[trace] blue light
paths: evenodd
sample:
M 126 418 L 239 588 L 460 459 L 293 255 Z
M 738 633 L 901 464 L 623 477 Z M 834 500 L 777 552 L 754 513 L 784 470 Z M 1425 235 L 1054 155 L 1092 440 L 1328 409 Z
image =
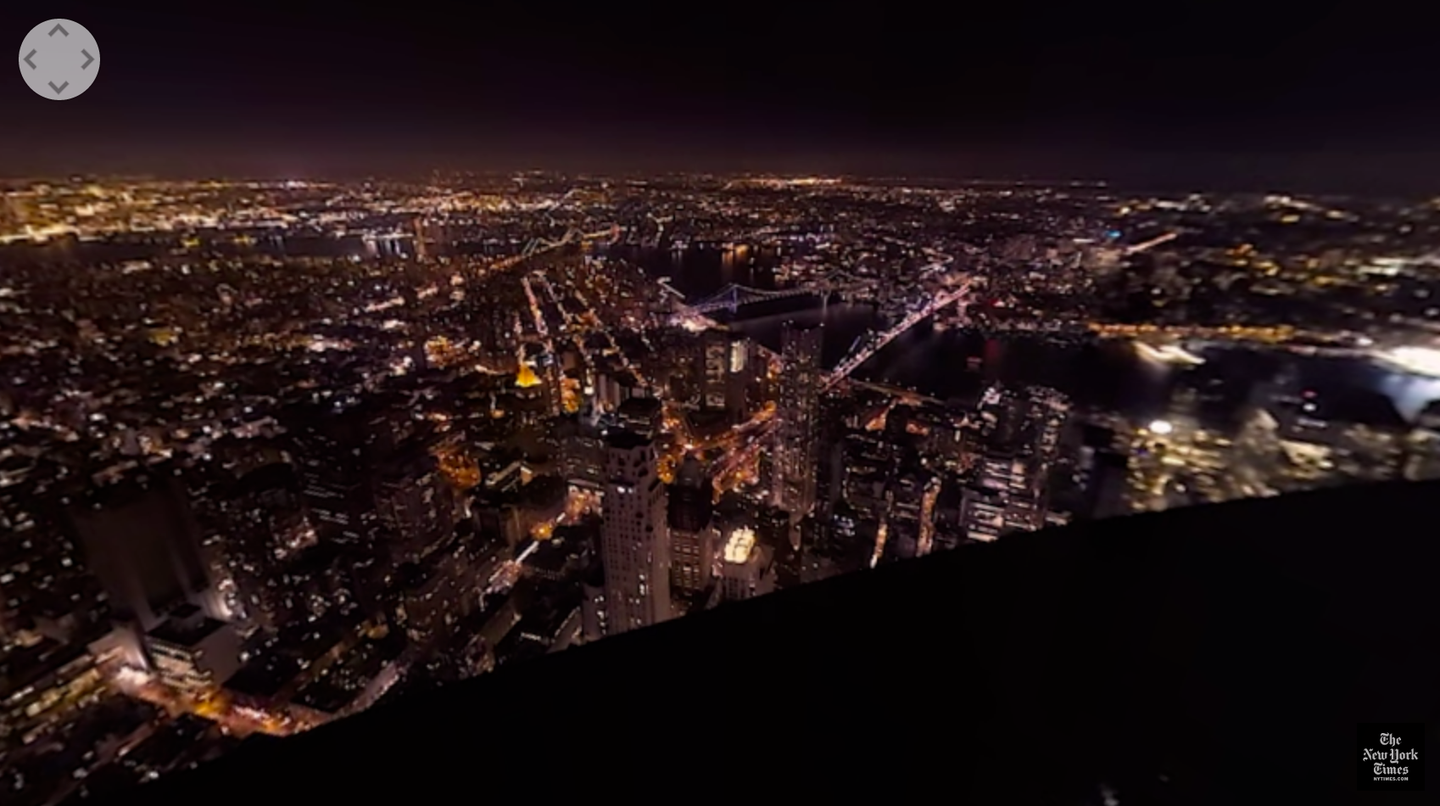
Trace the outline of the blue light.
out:
M 1107 233 L 1108 238 L 1115 239 L 1121 237 L 1122 233 L 1118 230 L 1112 230 Z

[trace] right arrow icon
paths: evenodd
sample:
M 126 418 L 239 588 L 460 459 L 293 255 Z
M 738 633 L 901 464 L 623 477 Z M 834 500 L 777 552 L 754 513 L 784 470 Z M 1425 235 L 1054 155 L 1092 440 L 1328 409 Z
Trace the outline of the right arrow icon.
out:
M 87 50 L 81 49 L 81 54 L 85 56 L 86 60 L 84 64 L 82 64 L 81 69 L 86 69 L 95 60 L 93 56 L 86 51 Z

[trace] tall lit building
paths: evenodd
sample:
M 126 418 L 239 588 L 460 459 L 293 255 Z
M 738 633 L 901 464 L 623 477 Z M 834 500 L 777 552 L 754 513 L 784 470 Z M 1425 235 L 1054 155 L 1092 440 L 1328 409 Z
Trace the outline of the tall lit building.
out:
M 761 546 L 770 552 L 774 566 L 775 585 L 777 590 L 800 585 L 802 541 L 803 530 L 800 525 L 793 522 L 789 514 L 783 510 L 766 506 L 755 513 L 755 531 Z
M 312 522 L 320 539 L 345 545 L 365 547 L 373 545 L 378 525 L 371 474 L 376 456 L 385 454 L 394 438 L 384 427 L 366 412 L 352 409 L 341 413 L 318 411 L 307 412 L 305 420 L 290 428 L 296 446 L 297 468 L 302 484 L 302 495 Z
M 392 547 L 398 558 L 404 561 L 417 562 L 450 538 L 454 528 L 454 503 L 451 488 L 439 471 L 437 459 L 414 444 L 406 451 L 393 458 L 379 469 L 375 492 L 376 510 L 380 521 L 390 532 L 395 543 Z
M 730 362 L 729 353 L 729 334 L 724 331 L 711 329 L 701 335 L 701 354 L 702 362 L 700 403 L 703 408 L 717 410 L 725 408 L 728 370 Z
M 672 616 L 670 586 L 670 549 L 667 522 L 667 489 L 657 475 L 654 444 L 650 438 L 624 430 L 616 430 L 607 435 L 606 474 L 601 550 L 605 577 L 605 604 L 608 631 L 614 634 L 664 621 Z
M 751 355 L 752 344 L 743 336 L 735 332 L 713 329 L 702 332 L 699 342 L 699 362 L 695 375 L 699 380 L 699 403 L 702 410 L 713 412 L 723 411 L 731 422 L 740 422 L 747 416 L 751 397 L 749 388 L 756 368 Z
M 620 428 L 643 437 L 654 439 L 660 434 L 663 423 L 663 403 L 658 399 L 646 397 L 635 397 L 626 400 L 617 409 L 615 419 Z
M 560 445 L 560 458 L 561 470 L 570 485 L 597 491 L 603 490 L 604 473 L 605 445 L 599 425 L 590 417 L 572 415 L 557 421 L 557 435 Z
M 819 427 L 819 397 L 823 380 L 821 361 L 823 330 L 819 327 L 803 327 L 787 322 L 782 332 L 782 369 L 779 409 L 781 424 L 778 431 L 775 472 L 773 476 L 773 503 L 791 513 L 791 517 L 797 522 L 810 512 L 815 500 Z
M 728 535 L 721 554 L 721 598 L 725 601 L 739 601 L 774 591 L 774 577 L 772 571 L 772 557 L 768 549 L 761 545 L 753 529 L 742 527 L 734 530 Z
M 964 536 L 972 541 L 988 542 L 1010 533 L 1022 531 L 1032 531 L 1043 525 L 1044 511 L 1037 506 L 1031 498 L 985 484 L 965 488 L 963 493 L 962 514 L 962 527 Z
M 711 586 L 718 535 L 713 522 L 713 484 L 693 457 L 687 457 L 668 493 L 667 521 L 671 543 L 671 587 L 679 605 L 684 608 Z
M 757 373 L 761 365 L 755 355 L 757 348 L 754 343 L 739 334 L 732 333 L 728 345 L 728 353 L 726 387 L 726 409 L 732 421 L 741 422 L 749 416 L 759 398 L 756 390 L 752 391 Z
M 975 457 L 975 481 L 963 491 L 960 525 L 964 536 L 971 540 L 988 541 L 1008 533 L 1039 529 L 1045 524 L 1047 515 L 1046 474 L 1049 463 L 1058 449 L 1060 436 L 1067 422 L 1068 402 L 1061 396 L 1046 389 L 1033 389 L 1024 393 L 992 385 L 983 395 L 978 408 L 978 437 L 981 445 Z
M 162 680 L 177 688 L 193 691 L 202 691 L 217 687 L 238 671 L 241 665 L 241 639 L 232 625 L 207 617 L 199 607 L 187 604 L 174 609 L 164 622 L 147 632 L 144 639 L 146 651 L 152 666 Z
M 427 234 L 425 225 L 423 220 L 417 217 L 413 222 L 414 232 L 414 238 L 416 257 L 419 262 L 426 262 L 429 258 L 429 252 L 427 244 Z

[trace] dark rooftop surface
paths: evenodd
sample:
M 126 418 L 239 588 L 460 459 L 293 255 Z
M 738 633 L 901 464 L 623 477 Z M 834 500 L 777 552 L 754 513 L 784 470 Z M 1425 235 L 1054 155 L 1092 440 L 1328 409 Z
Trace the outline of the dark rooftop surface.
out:
M 1440 672 L 1434 640 L 1440 616 L 1432 583 L 1440 553 L 1433 526 L 1440 484 L 1353 488 L 1138 516 L 1008 538 L 779 593 L 544 657 L 432 693 L 418 694 L 294 738 L 253 744 L 198 770 L 162 778 L 135 802 L 192 805 L 221 792 L 236 802 L 265 802 L 281 792 L 287 802 L 447 803 L 456 791 L 513 794 L 643 800 L 671 797 L 685 774 L 706 794 L 809 802 L 924 799 L 963 803 L 1098 804 L 1107 785 L 1119 803 L 1324 803 L 1356 801 L 1357 722 L 1436 722 Z M 1423 793 L 1381 793 L 1376 803 L 1422 803 Z M 683 724 L 688 741 L 671 739 Z
M 621 417 L 633 417 L 646 418 L 656 416 L 663 410 L 663 404 L 658 398 L 642 397 L 630 397 L 620 403 L 617 412 Z
M 84 645 L 63 644 L 50 639 L 43 639 L 31 647 L 18 647 L 0 654 L 0 701 L 19 689 L 30 685 L 47 674 L 86 654 L 87 649 Z
M 273 697 L 301 673 L 301 663 L 293 656 L 276 652 L 263 652 L 248 662 L 224 683 L 224 688 L 239 694 L 264 698 Z
M 613 429 L 606 433 L 606 441 L 609 446 L 622 450 L 631 450 L 653 442 L 650 438 L 626 429 Z
M 194 606 L 187 604 L 179 607 L 162 623 L 151 630 L 148 636 L 175 646 L 193 647 L 212 634 L 226 626 L 223 622 L 198 615 Z
M 319 677 L 302 688 L 295 699 L 300 704 L 328 713 L 335 713 L 346 707 L 358 697 L 386 665 L 398 657 L 403 647 L 403 641 L 365 639 L 349 651 Z

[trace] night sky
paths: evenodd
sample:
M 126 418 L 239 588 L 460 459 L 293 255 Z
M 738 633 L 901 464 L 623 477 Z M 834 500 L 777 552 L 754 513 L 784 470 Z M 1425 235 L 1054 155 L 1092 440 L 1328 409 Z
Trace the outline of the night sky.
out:
M 293 3 L 192 3 L 166 11 L 135 11 L 132 3 L 49 3 L 15 0 L 0 10 L 0 28 L 16 47 L 30 27 L 53 16 L 75 19 L 97 35 L 103 69 L 95 85 L 77 100 L 53 103 L 31 94 L 12 67 L 0 89 L 0 174 L 17 175 L 78 171 L 309 177 L 425 171 L 432 168 L 614 170 L 669 169 L 823 171 L 995 178 L 1100 178 L 1134 186 L 1440 192 L 1440 63 L 1417 6 L 1379 2 L 1284 3 L 1292 15 L 1265 2 L 1086 3 L 970 2 L 803 4 L 823 11 L 790 10 L 799 3 L 648 3 L 623 9 L 563 2 L 389 3 Z

